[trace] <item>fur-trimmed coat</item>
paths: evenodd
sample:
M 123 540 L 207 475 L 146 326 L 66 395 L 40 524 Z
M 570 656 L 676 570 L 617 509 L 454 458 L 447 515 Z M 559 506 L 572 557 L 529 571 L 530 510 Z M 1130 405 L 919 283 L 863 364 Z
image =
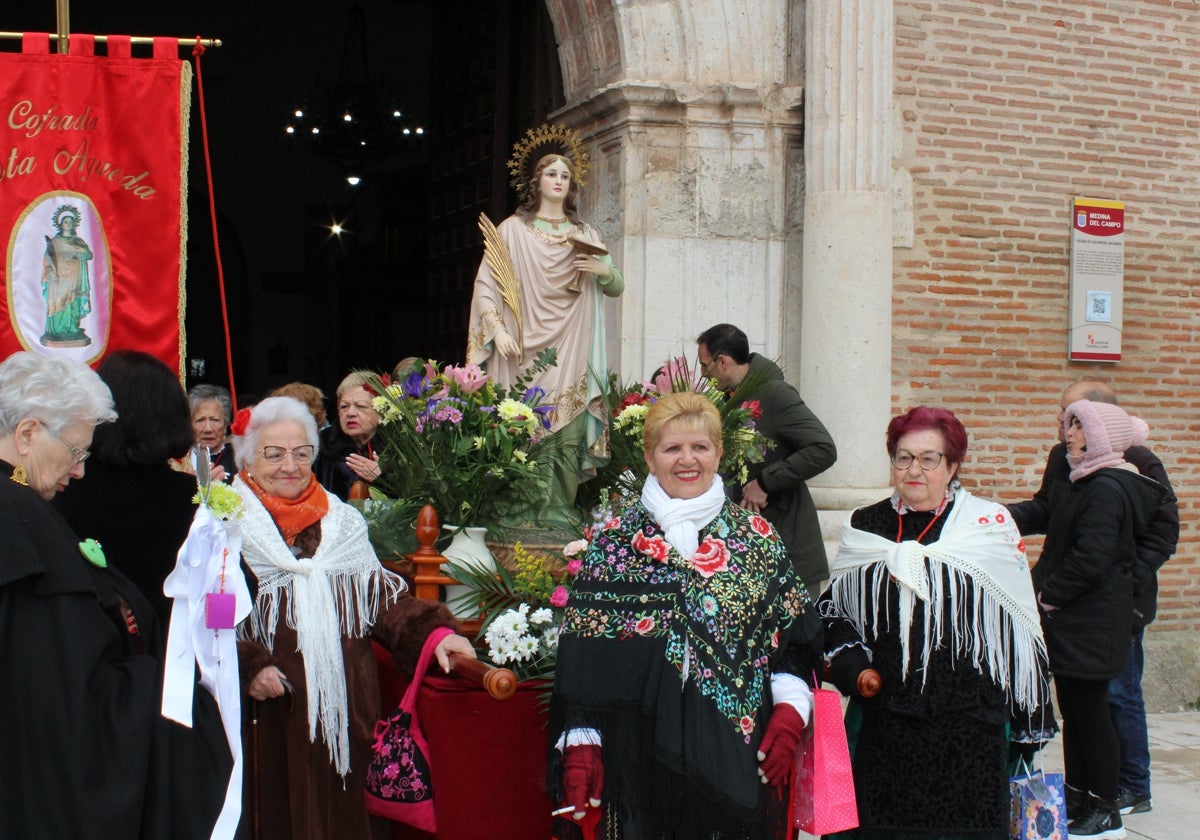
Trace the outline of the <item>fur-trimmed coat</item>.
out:
M 246 761 L 243 817 L 239 837 L 251 838 L 250 827 L 257 817 L 258 840 L 321 840 L 359 840 L 388 837 L 388 823 L 368 816 L 364 807 L 363 787 L 375 723 L 381 716 L 379 676 L 372 646 L 372 637 L 393 652 L 400 670 L 411 675 L 425 638 L 435 627 L 458 625 L 444 604 L 412 598 L 406 591 L 391 605 L 381 609 L 370 636 L 359 638 L 343 635 L 341 644 L 349 703 L 350 771 L 343 782 L 331 763 L 329 749 L 318 734 L 315 744 L 309 738 L 304 659 L 297 647 L 297 633 L 281 619 L 276 628 L 273 653 L 258 643 L 241 640 L 238 645 L 243 694 L 243 736 Z M 252 701 L 246 689 L 256 674 L 269 664 L 280 668 L 294 687 L 294 694 L 262 702 Z M 300 557 L 311 557 L 321 539 L 319 522 L 298 534 L 295 544 L 301 547 Z M 246 575 L 253 593 L 257 585 L 252 573 Z

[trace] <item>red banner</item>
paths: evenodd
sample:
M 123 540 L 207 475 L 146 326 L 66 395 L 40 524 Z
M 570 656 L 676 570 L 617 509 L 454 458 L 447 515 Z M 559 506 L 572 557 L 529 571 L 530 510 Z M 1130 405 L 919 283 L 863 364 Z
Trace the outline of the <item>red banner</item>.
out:
M 111 350 L 130 348 L 151 353 L 182 374 L 186 181 L 186 136 L 192 71 L 179 57 L 176 39 L 156 39 L 153 58 L 130 58 L 128 38 L 110 40 L 107 56 L 95 57 L 89 36 L 71 36 L 72 55 L 50 54 L 47 36 L 26 36 L 24 54 L 0 53 L 0 242 L 6 247 L 0 277 L 5 292 L 0 320 L 0 359 L 20 349 L 63 355 L 91 365 Z

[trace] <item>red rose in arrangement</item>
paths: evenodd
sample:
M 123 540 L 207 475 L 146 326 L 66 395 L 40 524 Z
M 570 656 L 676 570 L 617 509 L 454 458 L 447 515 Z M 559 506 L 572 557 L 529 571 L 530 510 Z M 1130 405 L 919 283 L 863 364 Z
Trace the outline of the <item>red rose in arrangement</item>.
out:
M 666 562 L 669 552 L 669 544 L 661 537 L 647 538 L 640 529 L 633 539 L 632 544 L 634 549 L 660 562 Z
M 751 517 L 750 524 L 752 529 L 761 536 L 767 537 L 771 535 L 771 527 L 769 522 L 765 518 L 755 515 Z
M 717 573 L 728 570 L 729 552 L 723 540 L 707 537 L 701 544 L 692 559 L 692 564 L 703 577 L 708 578 Z
M 747 412 L 752 420 L 757 421 L 762 417 L 762 411 L 759 401 L 755 400 L 749 400 L 742 403 L 743 407 Z

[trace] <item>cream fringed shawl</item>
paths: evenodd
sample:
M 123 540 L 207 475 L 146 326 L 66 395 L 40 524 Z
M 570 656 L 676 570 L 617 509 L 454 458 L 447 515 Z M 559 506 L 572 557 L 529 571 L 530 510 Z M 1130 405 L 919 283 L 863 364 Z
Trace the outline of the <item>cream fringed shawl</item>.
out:
M 271 517 L 253 492 L 239 477 L 233 484 L 244 502 L 242 551 L 244 559 L 258 579 L 258 593 L 251 615 L 239 633 L 273 650 L 275 633 L 280 617 L 281 600 L 286 601 L 285 621 L 297 634 L 297 648 L 303 655 L 307 688 L 310 741 L 316 742 L 318 720 L 334 767 L 343 778 L 349 771 L 348 702 L 341 643 L 342 636 L 363 637 L 370 632 L 381 607 L 390 603 L 406 588 L 403 579 L 381 567 L 367 537 L 367 526 L 360 513 L 328 492 L 329 511 L 321 521 L 321 540 L 313 558 L 299 559 L 293 555 Z
M 980 499 L 960 488 L 938 541 L 925 546 L 912 539 L 898 543 L 851 527 L 849 515 L 843 525 L 841 545 L 831 572 L 830 596 L 837 613 L 850 619 L 866 641 L 892 631 L 893 616 L 886 614 L 886 599 L 878 597 L 890 574 L 899 587 L 898 628 L 905 679 L 910 672 L 912 621 L 917 598 L 925 605 L 920 663 L 923 681 L 931 651 L 952 644 L 955 653 L 968 655 L 977 671 L 988 676 L 1025 710 L 1033 711 L 1045 696 L 1047 655 L 1023 543 L 1012 518 L 1001 504 Z

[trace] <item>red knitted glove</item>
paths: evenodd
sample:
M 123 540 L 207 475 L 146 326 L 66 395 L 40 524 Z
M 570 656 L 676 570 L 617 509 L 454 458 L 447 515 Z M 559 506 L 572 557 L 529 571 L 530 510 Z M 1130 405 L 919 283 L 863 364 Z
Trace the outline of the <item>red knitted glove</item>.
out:
M 564 775 L 563 780 L 566 802 L 576 808 L 573 815 L 575 819 L 582 819 L 586 814 L 586 808 L 589 804 L 594 808 L 600 806 L 603 789 L 603 771 L 602 748 L 598 745 L 579 745 L 566 748 L 563 760 Z
M 762 778 L 763 782 L 778 786 L 786 783 L 793 769 L 796 755 L 797 746 L 806 723 L 793 706 L 781 703 L 774 708 L 758 751 L 757 756 L 760 763 L 759 774 Z

